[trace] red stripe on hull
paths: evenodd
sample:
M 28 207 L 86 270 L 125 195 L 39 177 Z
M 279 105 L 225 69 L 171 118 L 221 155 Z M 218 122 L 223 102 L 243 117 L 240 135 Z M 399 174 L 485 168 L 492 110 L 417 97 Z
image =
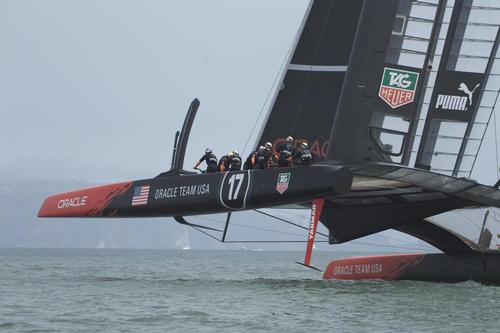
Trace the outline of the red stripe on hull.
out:
M 126 182 L 101 186 L 75 191 L 54 195 L 47 198 L 38 212 L 38 217 L 76 217 L 99 216 L 111 201 L 115 197 L 124 193 L 131 187 L 132 182 Z
M 332 261 L 327 267 L 323 275 L 323 279 L 354 280 L 380 279 L 385 280 L 395 280 L 410 266 L 418 264 L 426 254 L 402 254 L 400 255 L 374 256 L 356 257 L 341 259 Z

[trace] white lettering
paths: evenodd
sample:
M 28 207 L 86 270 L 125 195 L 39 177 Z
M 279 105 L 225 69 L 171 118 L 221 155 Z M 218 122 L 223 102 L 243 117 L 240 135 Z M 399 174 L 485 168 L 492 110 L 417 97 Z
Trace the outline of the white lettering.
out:
M 81 197 L 77 197 L 65 199 L 60 200 L 57 205 L 58 209 L 61 209 L 73 207 L 77 207 L 86 206 L 88 198 L 88 196 L 83 196 Z
M 333 274 L 336 275 L 352 275 L 354 271 L 354 265 L 341 265 L 343 266 L 338 266 L 334 267 L 334 271 Z
M 408 79 L 410 75 L 409 74 L 405 74 L 394 72 L 389 72 L 390 78 L 390 83 L 389 81 L 390 86 L 397 86 L 397 87 L 406 89 L 407 88 L 413 83 Z
M 210 194 L 209 184 L 201 184 L 197 185 L 180 186 L 164 188 L 156 189 L 154 196 L 155 200 L 174 199 L 180 197 L 190 196 L 197 195 L 206 195 Z
M 467 107 L 468 97 L 466 96 L 443 95 L 440 94 L 437 98 L 435 108 L 439 108 L 443 110 L 445 110 L 466 111 Z
M 371 268 L 370 272 L 373 274 L 374 273 L 383 273 L 383 265 L 381 264 L 373 264 L 372 263 Z

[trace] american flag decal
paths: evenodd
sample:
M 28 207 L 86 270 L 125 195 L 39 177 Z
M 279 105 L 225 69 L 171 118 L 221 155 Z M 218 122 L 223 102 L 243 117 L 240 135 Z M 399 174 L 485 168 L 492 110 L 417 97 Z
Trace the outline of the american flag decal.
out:
M 148 203 L 148 199 L 150 187 L 150 185 L 142 185 L 144 186 L 139 186 L 135 187 L 133 195 L 132 200 L 131 206 L 136 206 L 145 205 Z
M 291 175 L 291 173 L 280 173 L 278 176 L 278 182 L 277 180 L 276 190 L 279 192 L 277 193 L 283 194 L 288 188 L 289 183 Z

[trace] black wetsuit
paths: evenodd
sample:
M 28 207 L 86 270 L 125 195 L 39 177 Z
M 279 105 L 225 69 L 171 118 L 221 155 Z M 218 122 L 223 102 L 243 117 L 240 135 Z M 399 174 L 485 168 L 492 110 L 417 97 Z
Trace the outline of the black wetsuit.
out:
M 229 163 L 229 171 L 237 171 L 241 170 L 242 162 L 242 161 L 241 157 L 237 154 L 233 154 L 230 158 Z
M 270 159 L 272 155 L 272 151 L 269 149 L 265 148 L 260 150 L 256 153 L 256 157 L 255 168 L 260 169 L 264 169 L 268 168 L 269 164 L 269 159 Z
M 278 165 L 281 167 L 286 167 L 291 166 L 292 162 L 292 159 L 294 155 L 294 149 L 293 144 L 289 142 L 286 142 L 280 146 L 278 150 Z
M 254 159 L 257 153 L 258 152 L 252 152 L 247 158 L 243 166 L 243 170 L 250 170 L 255 168 L 254 163 Z
M 206 160 L 207 166 L 206 172 L 209 173 L 215 173 L 217 170 L 217 157 L 212 153 L 206 153 L 200 158 L 199 163 L 201 163 Z
M 219 172 L 223 172 L 228 171 L 229 166 L 230 162 L 231 159 L 229 155 L 225 155 L 219 160 L 217 168 Z
M 297 152 L 294 156 L 294 160 L 298 162 L 299 164 L 304 165 L 310 164 L 314 159 L 314 157 L 313 155 L 308 148 L 307 148 L 297 151 Z

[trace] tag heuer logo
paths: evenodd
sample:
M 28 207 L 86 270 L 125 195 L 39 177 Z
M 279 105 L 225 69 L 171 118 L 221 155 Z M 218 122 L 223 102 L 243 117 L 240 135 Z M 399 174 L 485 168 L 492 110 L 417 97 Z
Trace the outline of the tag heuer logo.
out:
M 413 102 L 418 81 L 419 75 L 420 73 L 385 67 L 379 91 L 379 97 L 387 103 L 392 108 L 396 108 Z
M 281 194 L 283 194 L 288 188 L 289 183 L 290 181 L 291 173 L 280 173 L 278 176 L 277 184 L 276 186 L 276 190 Z

